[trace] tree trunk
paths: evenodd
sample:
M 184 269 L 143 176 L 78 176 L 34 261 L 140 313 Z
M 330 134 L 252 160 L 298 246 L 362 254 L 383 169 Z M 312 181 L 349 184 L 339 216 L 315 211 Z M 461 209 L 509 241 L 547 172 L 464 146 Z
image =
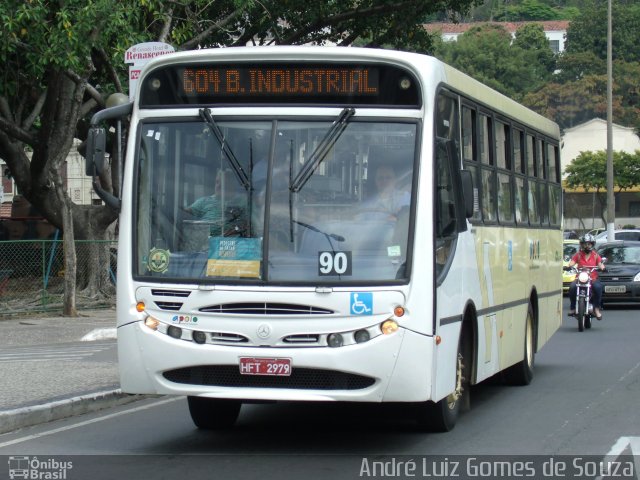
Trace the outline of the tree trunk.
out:
M 65 267 L 64 286 L 63 315 L 68 316 L 78 316 L 76 305 L 76 275 L 77 261 L 74 237 L 73 220 L 73 215 L 70 200 L 67 199 L 63 208 L 63 215 L 64 237 L 63 241 L 64 251 L 64 263 Z
M 78 270 L 77 287 L 82 296 L 94 300 L 100 300 L 100 297 L 112 297 L 115 293 L 110 270 L 111 266 L 110 257 L 111 244 L 107 241 L 113 238 L 113 229 L 109 227 L 111 217 L 98 215 L 94 207 L 74 205 L 74 217 L 76 238 L 80 237 L 88 242 L 76 242 L 76 249 L 78 260 Z

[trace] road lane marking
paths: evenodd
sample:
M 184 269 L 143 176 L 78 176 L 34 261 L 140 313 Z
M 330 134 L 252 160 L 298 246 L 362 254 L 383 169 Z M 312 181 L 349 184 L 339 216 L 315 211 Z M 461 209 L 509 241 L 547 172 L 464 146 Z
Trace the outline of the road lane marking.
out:
M 16 348 L 0 353 L 0 362 L 4 363 L 9 362 L 27 362 L 57 360 L 72 360 L 80 358 L 87 358 L 110 349 L 115 348 L 116 344 L 115 343 L 101 343 L 95 344 L 50 346 L 44 347 L 37 346 Z
M 591 401 L 583 406 L 579 411 L 569 418 L 564 421 L 557 429 L 546 436 L 547 439 L 556 437 L 560 431 L 566 428 L 576 418 L 580 418 L 589 410 L 593 408 L 604 399 L 616 388 L 638 369 L 640 368 L 640 362 L 639 362 L 626 372 L 612 384 L 602 391 L 597 396 L 593 396 Z M 632 439 L 636 437 L 628 437 Z M 620 438 L 626 438 L 625 436 Z
M 0 448 L 2 448 L 20 443 L 63 432 L 78 428 L 131 413 L 134 413 L 180 400 L 184 400 L 184 397 L 172 397 L 170 398 L 156 401 L 151 404 L 130 408 L 122 411 L 83 421 L 75 424 L 57 428 L 47 431 L 30 435 L 5 442 L 0 443 Z
M 609 462 L 615 462 L 622 453 L 628 448 L 629 448 L 634 460 L 636 474 L 636 478 L 640 478 L 640 436 L 633 436 L 629 437 L 620 437 L 605 456 L 603 462 L 605 466 Z M 604 476 L 599 476 L 594 480 L 603 480 Z

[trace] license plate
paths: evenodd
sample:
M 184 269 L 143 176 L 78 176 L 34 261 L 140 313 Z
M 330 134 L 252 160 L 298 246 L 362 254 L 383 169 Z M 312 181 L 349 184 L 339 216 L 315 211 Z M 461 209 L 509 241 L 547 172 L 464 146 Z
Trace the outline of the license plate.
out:
M 241 357 L 239 360 L 239 364 L 240 374 L 247 375 L 276 376 L 290 376 L 292 371 L 291 362 L 291 358 L 283 358 Z
M 622 285 L 624 286 L 605 286 L 604 291 L 607 293 L 626 293 L 626 286 Z

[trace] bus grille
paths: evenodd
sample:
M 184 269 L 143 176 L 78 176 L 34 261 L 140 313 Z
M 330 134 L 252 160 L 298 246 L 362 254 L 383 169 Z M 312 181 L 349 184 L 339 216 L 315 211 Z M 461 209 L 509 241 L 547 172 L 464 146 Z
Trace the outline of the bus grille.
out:
M 271 388 L 317 390 L 357 390 L 367 388 L 375 383 L 375 379 L 368 377 L 336 371 L 305 368 L 294 368 L 290 376 L 264 376 L 240 375 L 238 366 L 220 365 L 218 366 L 201 366 L 189 367 L 167 371 L 163 375 L 169 381 L 182 384 L 201 385 L 225 387 Z
M 156 289 L 152 289 L 151 292 L 153 296 L 158 296 L 181 297 L 188 297 L 191 292 L 184 290 L 176 290 Z
M 159 308 L 163 310 L 173 311 L 177 311 L 181 309 L 183 304 L 184 303 L 177 302 L 173 302 L 155 301 L 155 303 L 158 307 Z
M 251 303 L 243 303 L 221 304 L 200 308 L 200 312 L 248 315 L 289 315 L 312 314 L 334 314 L 332 310 L 312 306 L 269 302 L 255 302 Z

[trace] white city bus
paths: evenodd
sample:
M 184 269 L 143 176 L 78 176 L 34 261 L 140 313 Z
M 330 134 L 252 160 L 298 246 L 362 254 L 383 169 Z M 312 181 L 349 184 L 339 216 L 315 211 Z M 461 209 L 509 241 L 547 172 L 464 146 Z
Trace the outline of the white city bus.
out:
M 233 425 L 244 402 L 267 401 L 405 402 L 419 427 L 442 431 L 451 429 L 469 401 L 469 387 L 499 373 L 511 384 L 528 384 L 533 376 L 534 356 L 561 324 L 561 195 L 558 126 L 432 57 L 395 51 L 331 47 L 264 47 L 199 50 L 158 57 L 143 69 L 134 103 L 98 112 L 92 124 L 129 115 L 130 130 L 126 150 L 122 200 L 103 196 L 120 210 L 117 290 L 118 346 L 121 384 L 123 392 L 187 396 L 192 419 L 198 427 L 213 429 Z M 92 128 L 90 153 L 99 148 L 105 131 Z M 99 152 L 88 164 L 101 168 Z

